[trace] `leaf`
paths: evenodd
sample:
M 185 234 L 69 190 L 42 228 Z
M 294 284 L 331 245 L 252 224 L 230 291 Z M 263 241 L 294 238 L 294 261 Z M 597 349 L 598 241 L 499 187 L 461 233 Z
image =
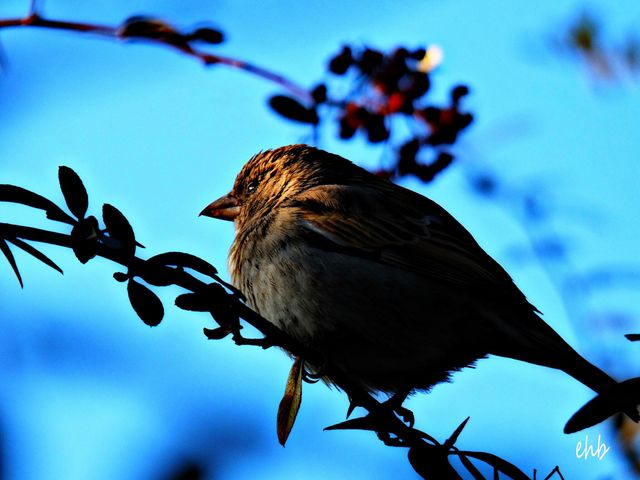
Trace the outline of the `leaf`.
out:
M 98 248 L 98 237 L 97 233 L 98 227 L 97 219 L 95 217 L 91 216 L 75 224 L 71 232 L 72 246 L 74 253 L 79 261 L 84 264 L 96 256 Z
M 457 453 L 461 456 L 464 455 L 470 457 L 475 458 L 484 462 L 491 466 L 496 470 L 503 473 L 514 480 L 531 480 L 528 476 L 517 467 L 509 462 L 493 454 L 483 452 L 461 451 Z
M 333 430 L 359 430 L 376 431 L 379 429 L 379 425 L 374 418 L 369 415 L 364 417 L 360 417 L 344 421 L 337 424 L 326 427 L 322 430 L 328 431 Z
M 103 204 L 103 220 L 104 222 L 110 237 L 119 241 L 126 255 L 133 256 L 136 248 L 136 242 L 134 232 L 130 224 L 124 215 L 116 208 L 109 204 Z
M 84 219 L 88 206 L 88 197 L 87 192 L 80 178 L 75 171 L 68 167 L 60 165 L 58 173 L 59 183 L 66 203 L 70 211 L 80 220 Z
M 129 280 L 131 278 L 130 277 L 127 273 L 121 272 L 116 272 L 113 274 L 113 278 L 117 281 L 121 283 L 123 283 Z
M 628 340 L 633 342 L 638 341 L 640 341 L 640 334 L 626 334 L 625 336 Z
M 230 334 L 231 330 L 227 328 L 220 327 L 213 329 L 203 328 L 203 331 L 206 337 L 210 340 L 220 340 L 224 338 Z
M 174 304 L 179 308 L 188 311 L 205 312 L 209 312 L 213 309 L 212 303 L 212 299 L 207 295 L 205 290 L 202 291 L 182 294 L 177 297 Z
M 7 260 L 11 266 L 20 284 L 21 288 L 23 288 L 23 282 L 18 268 L 15 259 L 11 250 L 4 239 L 0 238 L 0 250 L 5 256 Z
M 164 313 L 163 305 L 159 298 L 147 287 L 131 279 L 127 285 L 127 290 L 130 302 L 135 311 L 145 324 L 152 327 L 157 326 L 162 320 Z
M 467 456 L 460 454 L 459 457 L 463 465 L 472 476 L 476 480 L 486 480 L 486 479 L 473 463 L 469 459 Z
M 637 410 L 637 406 L 640 402 L 640 378 L 634 378 L 616 384 L 604 392 L 598 395 L 588 402 L 573 415 L 565 426 L 564 433 L 574 433 L 594 425 L 603 421 L 609 417 L 615 414 L 623 411 L 637 421 L 638 417 Z
M 463 480 L 460 476 L 449 462 L 447 449 L 440 445 L 433 446 L 423 443 L 421 443 L 410 448 L 408 455 L 409 461 L 416 472 L 426 479 L 432 479 Z
M 117 36 L 122 39 L 133 38 L 145 38 L 163 40 L 170 40 L 181 36 L 174 28 L 162 20 L 147 16 L 138 15 L 127 18 L 117 31 Z
M 210 44 L 218 44 L 223 43 L 224 39 L 224 34 L 219 30 L 207 27 L 197 29 L 189 35 L 190 39 L 204 42 Z
M 269 99 L 269 104 L 274 111 L 280 115 L 288 119 L 299 122 L 316 125 L 319 121 L 316 109 L 314 108 L 307 108 L 295 99 L 291 97 L 280 95 L 275 95 Z
M 174 279 L 170 272 L 166 268 L 161 270 L 152 268 L 145 268 L 136 270 L 136 275 L 142 278 L 146 282 L 154 286 L 162 287 L 171 285 L 174 283 Z
M 42 196 L 21 187 L 3 184 L 0 187 L 0 201 L 4 202 L 17 203 L 43 210 L 45 211 L 47 218 L 71 225 L 76 224 L 75 220 L 54 203 Z
M 298 356 L 293 364 L 289 374 L 284 394 L 278 409 L 277 420 L 277 434 L 280 445 L 284 446 L 292 429 L 300 407 L 302 396 L 302 377 L 304 361 Z
M 48 257 L 38 250 L 31 245 L 17 238 L 8 238 L 7 240 L 19 248 L 23 250 L 44 263 L 54 269 L 63 274 L 63 270 Z
M 162 265 L 172 265 L 191 269 L 208 276 L 215 277 L 218 272 L 216 268 L 208 262 L 194 255 L 181 252 L 166 252 L 152 257 L 147 260 L 148 262 L 155 263 Z
M 469 420 L 470 418 L 471 417 L 467 417 L 456 429 L 449 438 L 444 443 L 444 445 L 448 448 L 454 445 L 457 440 L 457 439 Z

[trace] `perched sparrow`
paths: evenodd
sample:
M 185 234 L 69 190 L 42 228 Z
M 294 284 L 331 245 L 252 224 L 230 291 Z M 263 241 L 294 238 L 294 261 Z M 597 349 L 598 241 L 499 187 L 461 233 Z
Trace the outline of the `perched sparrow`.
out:
M 201 214 L 235 222 L 236 234 L 228 258 L 233 283 L 245 294 L 250 307 L 316 352 L 366 389 L 404 396 L 415 390 L 426 390 L 487 355 L 497 355 L 562 370 L 597 392 L 604 392 L 617 382 L 582 357 L 543 321 L 506 272 L 476 242 L 468 231 L 440 206 L 425 197 L 372 174 L 341 157 L 304 145 L 294 145 L 261 152 L 249 160 L 237 177 L 231 193 L 210 204 Z

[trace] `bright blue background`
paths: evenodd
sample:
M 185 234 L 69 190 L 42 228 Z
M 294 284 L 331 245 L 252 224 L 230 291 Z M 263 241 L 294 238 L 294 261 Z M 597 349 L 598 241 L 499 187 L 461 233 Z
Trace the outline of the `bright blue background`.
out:
M 543 311 L 548 322 L 589 357 L 603 365 L 614 357 L 622 360 L 606 369 L 624 378 L 640 372 L 638 349 L 619 335 L 640 329 L 637 321 L 611 335 L 569 318 L 551 276 L 537 263 L 520 263 L 510 251 L 529 247 L 522 224 L 499 204 L 479 199 L 468 190 L 467 175 L 472 168 L 491 168 L 513 187 L 541 182 L 543 195 L 569 211 L 554 227 L 571 235 L 576 271 L 607 263 L 626 265 L 638 260 L 640 151 L 638 84 L 627 78 L 613 85 L 590 77 L 584 68 L 552 54 L 548 40 L 584 5 L 580 2 L 392 2 L 108 1 L 49 0 L 45 13 L 54 18 L 115 24 L 132 14 L 150 13 L 187 27 L 209 19 L 225 31 L 229 40 L 216 51 L 252 60 L 310 86 L 323 75 L 326 60 L 344 42 L 365 42 L 381 48 L 441 44 L 446 61 L 435 77 L 434 99 L 444 99 L 451 84 L 464 81 L 473 87 L 467 105 L 478 118 L 458 149 L 461 161 L 426 188 L 413 180 L 405 182 L 439 201 L 468 227 L 487 250 L 506 266 L 530 300 Z M 207 317 L 184 313 L 170 306 L 177 292 L 162 292 L 168 315 L 159 328 L 149 329 L 130 311 L 124 286 L 112 280 L 113 265 L 98 259 L 83 268 L 67 250 L 44 248 L 65 270 L 64 278 L 22 254 L 17 255 L 26 283 L 21 291 L 7 264 L 0 264 L 0 419 L 3 461 L 8 479 L 121 479 L 162 478 L 188 460 L 206 465 L 210 478 L 415 478 L 403 450 L 383 447 L 371 433 L 322 431 L 323 427 L 342 420 L 348 404 L 344 396 L 321 385 L 306 385 L 299 419 L 285 450 L 275 439 L 275 415 L 291 361 L 282 353 L 205 340 L 201 332 Z M 233 233 L 231 224 L 196 217 L 206 204 L 227 191 L 243 162 L 258 150 L 299 141 L 307 132 L 274 116 L 265 106 L 267 97 L 279 88 L 243 73 L 220 66 L 207 70 L 191 60 L 154 46 L 128 45 L 61 32 L 17 29 L 0 32 L 9 67 L 0 78 L 0 181 L 28 187 L 61 202 L 56 179 L 58 165 L 74 167 L 88 186 L 93 213 L 106 201 L 125 211 L 149 255 L 176 248 L 204 257 L 223 269 Z M 615 448 L 602 460 L 576 460 L 575 447 L 585 434 L 562 435 L 564 422 L 592 393 L 563 373 L 501 359 L 490 359 L 456 377 L 456 381 L 409 401 L 421 428 L 443 440 L 469 414 L 471 421 L 458 441 L 461 448 L 490 451 L 543 476 L 559 463 L 566 478 L 626 478 Z M 616 40 L 640 24 L 640 3 L 629 1 L 593 3 Z M 631 287 L 596 296 L 587 309 L 639 313 L 640 305 Z M 365 164 L 380 154 L 357 143 L 334 142 L 332 126 L 324 134 L 323 147 Z M 2 204 L 0 220 L 52 227 L 36 213 Z M 28 1 L 6 0 L 0 6 L 0 17 L 21 16 Z M 614 445 L 607 424 L 588 430 L 590 441 L 600 434 L 607 445 Z

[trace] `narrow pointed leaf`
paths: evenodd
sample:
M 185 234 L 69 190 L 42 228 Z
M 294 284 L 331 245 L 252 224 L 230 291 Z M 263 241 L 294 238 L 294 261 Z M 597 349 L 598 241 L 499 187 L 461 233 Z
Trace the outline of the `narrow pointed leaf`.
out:
M 58 174 L 60 187 L 69 210 L 80 220 L 84 219 L 88 206 L 88 197 L 87 192 L 80 178 L 75 171 L 70 168 L 65 166 L 60 166 Z
M 194 255 L 181 252 L 166 252 L 152 257 L 148 259 L 149 262 L 156 263 L 163 265 L 169 265 L 192 269 L 198 272 L 211 277 L 215 276 L 218 272 L 216 268 L 208 262 Z
M 48 257 L 38 250 L 31 245 L 17 238 L 9 238 L 8 241 L 31 255 L 42 262 L 54 269 L 63 274 L 63 270 Z
M 110 237 L 117 240 L 121 243 L 122 247 L 126 254 L 131 256 L 135 253 L 136 243 L 134 232 L 130 224 L 124 215 L 116 208 L 109 204 L 103 204 L 103 220 L 104 222 Z
M 459 454 L 460 456 L 464 455 L 468 457 L 475 458 L 484 462 L 491 466 L 496 470 L 503 473 L 513 480 L 531 480 L 528 476 L 517 467 L 509 462 L 493 454 L 484 452 L 460 451 Z
M 148 288 L 132 279 L 127 283 L 127 290 L 130 302 L 135 311 L 144 323 L 152 327 L 158 325 L 162 320 L 164 313 L 163 305 L 159 298 Z
M 379 428 L 379 424 L 370 416 L 365 416 L 352 419 L 333 425 L 324 428 L 325 431 L 336 430 L 358 430 L 377 431 Z
M 21 287 L 23 288 L 23 282 L 13 254 L 10 248 L 7 244 L 5 240 L 0 238 L 0 250 L 5 256 L 7 260 L 11 266 L 18 280 Z
M 445 446 L 450 447 L 454 445 L 457 440 L 457 439 L 469 420 L 470 418 L 471 417 L 467 417 L 456 429 L 452 434 L 449 439 L 446 440 L 444 444 Z
M 300 407 L 302 396 L 302 383 L 303 361 L 299 356 L 294 362 L 289 374 L 284 394 L 278 409 L 277 420 L 277 434 L 280 445 L 284 446 L 289 436 L 295 422 Z
M 574 414 L 565 426 L 564 433 L 574 433 L 594 425 L 603 421 L 614 414 L 621 412 L 629 413 L 632 418 L 638 419 L 637 406 L 640 402 L 640 378 L 634 378 L 617 384 L 606 391 L 598 395 L 588 402 Z
M 48 219 L 72 225 L 76 221 L 53 202 L 38 194 L 17 186 L 2 184 L 0 187 L 0 201 L 3 202 L 17 203 L 39 209 L 44 210 Z

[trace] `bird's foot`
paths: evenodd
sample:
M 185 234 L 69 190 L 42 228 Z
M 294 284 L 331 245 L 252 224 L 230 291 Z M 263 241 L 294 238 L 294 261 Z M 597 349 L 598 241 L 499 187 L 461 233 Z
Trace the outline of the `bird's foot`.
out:
M 412 411 L 402 405 L 406 399 L 409 393 L 409 390 L 402 390 L 397 392 L 387 400 L 381 404 L 383 406 L 391 409 L 391 411 L 401 418 L 410 428 L 413 428 L 415 421 L 415 417 Z

